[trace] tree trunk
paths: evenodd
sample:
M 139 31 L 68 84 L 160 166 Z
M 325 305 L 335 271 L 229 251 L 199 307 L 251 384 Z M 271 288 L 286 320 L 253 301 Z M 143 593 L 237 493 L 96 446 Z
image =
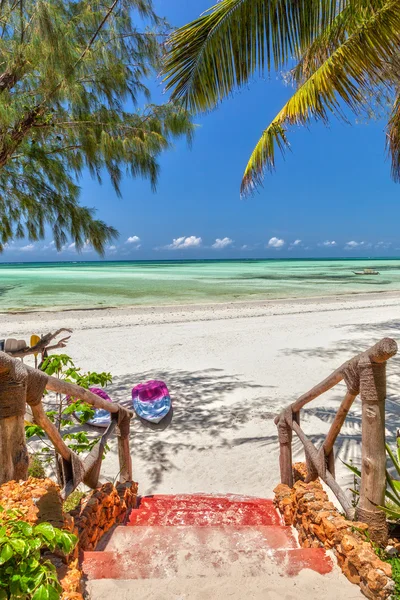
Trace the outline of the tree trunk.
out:
M 20 415 L 6 418 L 0 418 L 0 484 L 13 480 L 27 479 L 28 465 L 29 460 L 25 437 L 24 416 Z

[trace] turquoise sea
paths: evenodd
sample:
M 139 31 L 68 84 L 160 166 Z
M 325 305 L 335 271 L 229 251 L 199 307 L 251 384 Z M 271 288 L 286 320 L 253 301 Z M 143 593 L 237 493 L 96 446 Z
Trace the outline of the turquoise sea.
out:
M 400 290 L 400 259 L 304 260 L 271 260 L 135 261 L 115 262 L 69 262 L 0 264 L 0 311 L 19 311 L 40 309 L 106 307 L 136 305 L 160 305 L 241 301 L 281 298 L 292 298 Z M 371 276 L 357 276 L 352 271 L 373 268 L 379 271 L 381 275 Z

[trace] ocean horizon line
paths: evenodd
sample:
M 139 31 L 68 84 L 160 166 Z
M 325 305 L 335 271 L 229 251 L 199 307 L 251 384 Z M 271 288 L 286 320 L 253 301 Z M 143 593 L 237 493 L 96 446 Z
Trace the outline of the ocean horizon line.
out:
M 79 260 L 48 260 L 44 261 L 40 260 L 22 261 L 0 261 L 0 266 L 15 265 L 46 264 L 93 264 L 116 263 L 174 263 L 215 262 L 246 262 L 263 261 L 267 262 L 278 261 L 292 262 L 299 261 L 356 261 L 375 260 L 379 261 L 394 260 L 400 260 L 400 255 L 398 256 L 346 256 L 324 257 L 320 256 L 304 257 L 251 257 L 247 258 L 243 257 L 219 258 L 173 258 L 169 259 L 165 258 L 155 259 L 107 259 Z

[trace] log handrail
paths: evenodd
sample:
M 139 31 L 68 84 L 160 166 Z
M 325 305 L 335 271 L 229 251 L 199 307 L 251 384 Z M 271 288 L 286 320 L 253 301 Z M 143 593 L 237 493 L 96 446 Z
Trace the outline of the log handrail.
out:
M 63 472 L 67 474 L 62 494 L 65 499 L 82 481 L 91 487 L 97 487 L 101 461 L 106 440 L 118 426 L 118 452 L 120 464 L 120 479 L 124 482 L 132 481 L 132 466 L 129 445 L 130 422 L 135 413 L 120 405 L 106 401 L 90 391 L 77 385 L 49 375 L 20 361 L 9 353 L 0 352 L 0 426 L 4 425 L 5 431 L 12 430 L 24 448 L 15 453 L 13 448 L 4 448 L 10 455 L 5 462 L 7 466 L 6 472 L 2 474 L 0 465 L 0 483 L 15 478 L 26 478 L 27 468 L 26 444 L 24 440 L 24 415 L 26 402 L 30 405 L 35 422 L 44 430 L 63 462 Z M 42 396 L 44 389 L 54 392 L 64 394 L 83 401 L 96 408 L 105 410 L 112 414 L 111 424 L 86 459 L 82 461 L 65 443 L 59 431 L 47 416 L 42 404 Z M 45 336 L 48 344 L 61 331 Z M 2 404 L 3 399 L 7 400 L 4 412 Z
M 347 516 L 351 519 L 355 517 L 369 524 L 371 539 L 383 545 L 387 542 L 387 528 L 385 515 L 379 507 L 383 505 L 386 484 L 385 475 L 386 464 L 385 447 L 385 429 L 384 416 L 386 392 L 386 362 L 397 353 L 397 344 L 393 339 L 384 338 L 364 352 L 345 362 L 325 379 L 300 397 L 275 418 L 280 446 L 280 460 L 281 482 L 293 487 L 292 450 L 292 431 L 296 433 L 304 447 L 308 472 L 306 481 L 311 481 L 319 477 L 328 485 L 339 501 Z M 335 479 L 334 464 L 334 445 L 352 405 L 359 393 L 362 404 L 362 461 L 360 499 L 356 512 L 351 505 L 345 493 Z M 345 379 L 347 391 L 321 447 L 318 450 L 300 427 L 300 411 L 304 406 L 336 385 Z

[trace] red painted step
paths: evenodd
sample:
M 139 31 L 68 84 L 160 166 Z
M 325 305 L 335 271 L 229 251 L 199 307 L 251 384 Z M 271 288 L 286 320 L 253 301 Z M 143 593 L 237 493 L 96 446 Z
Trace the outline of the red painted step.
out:
M 305 549 L 296 547 L 297 543 L 290 528 L 280 526 L 254 527 L 245 526 L 237 527 L 151 527 L 117 527 L 104 552 L 84 552 L 83 570 L 88 579 L 117 579 L 124 580 L 205 576 L 232 576 L 239 571 L 243 577 L 253 577 L 264 573 L 268 574 L 272 564 L 278 566 L 282 575 L 291 576 L 297 575 L 305 567 L 322 574 L 332 571 L 332 562 L 323 549 Z
M 300 548 L 292 528 L 285 527 L 271 500 L 237 496 L 198 495 L 150 496 L 141 498 L 137 509 L 133 510 L 129 519 L 128 527 L 116 527 L 103 552 L 85 552 L 82 568 L 90 583 L 103 579 L 119 580 L 122 586 L 134 586 L 133 581 L 158 579 L 193 580 L 197 578 L 224 578 L 228 581 L 239 575 L 242 579 L 243 593 L 246 589 L 246 579 L 262 576 L 267 579 L 275 571 L 284 576 L 296 576 L 303 568 L 311 569 L 320 574 L 326 574 L 334 568 L 331 560 L 323 548 L 307 549 Z
M 139 508 L 132 511 L 128 524 L 132 526 L 141 526 L 145 525 L 166 526 L 189 525 L 204 526 L 233 525 L 238 526 L 243 525 L 254 526 L 281 525 L 282 521 L 271 500 L 231 495 L 222 497 L 209 495 L 196 495 L 157 496 L 141 497 Z

